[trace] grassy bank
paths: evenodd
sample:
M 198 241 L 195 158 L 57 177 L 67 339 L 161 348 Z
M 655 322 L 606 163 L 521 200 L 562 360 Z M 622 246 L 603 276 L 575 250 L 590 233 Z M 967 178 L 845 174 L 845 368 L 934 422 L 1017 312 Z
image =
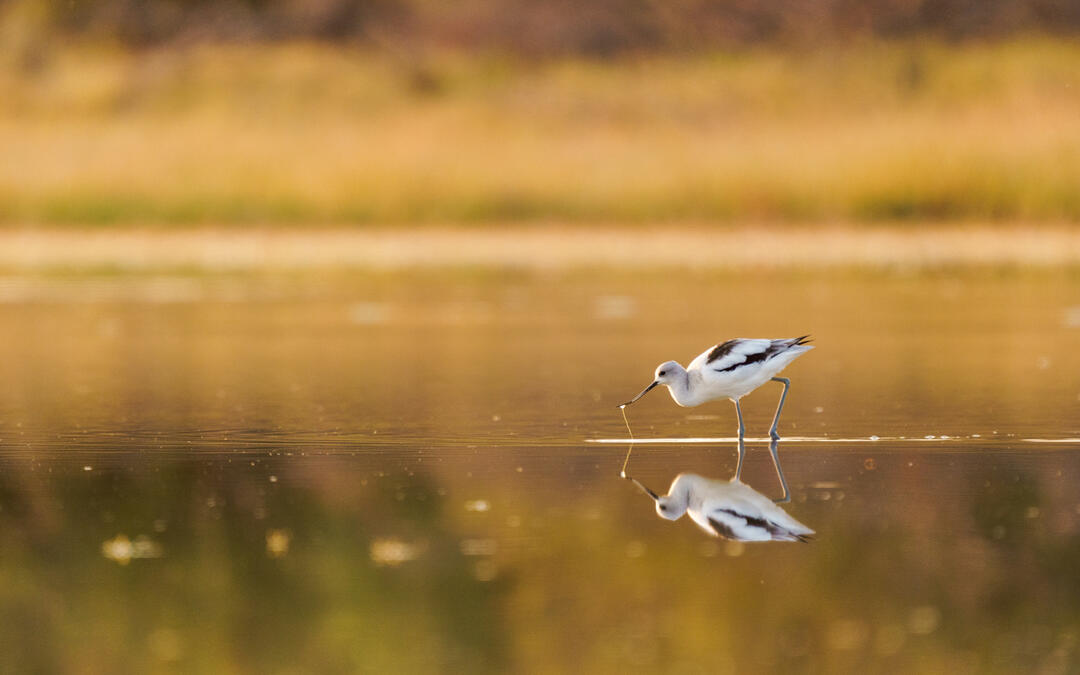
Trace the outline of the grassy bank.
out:
M 892 44 L 810 53 L 749 52 L 736 55 L 531 63 L 488 57 L 452 55 L 399 59 L 319 46 L 213 47 L 134 53 L 87 47 L 46 50 L 31 57 L 6 52 L 0 78 L 0 221 L 11 224 L 114 223 L 358 223 L 560 221 L 904 220 L 1073 221 L 1080 215 L 1080 45 L 1046 39 L 989 45 Z

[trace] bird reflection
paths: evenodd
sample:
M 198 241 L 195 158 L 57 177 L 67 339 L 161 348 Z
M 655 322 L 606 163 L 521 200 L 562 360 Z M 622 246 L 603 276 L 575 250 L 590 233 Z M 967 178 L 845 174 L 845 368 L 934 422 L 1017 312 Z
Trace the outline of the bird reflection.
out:
M 769 446 L 783 489 L 783 497 L 775 501 L 745 484 L 737 478 L 727 481 L 714 480 L 692 473 L 679 474 L 672 483 L 666 495 L 658 495 L 635 478 L 623 473 L 623 477 L 633 482 L 655 501 L 658 515 L 669 520 L 677 520 L 686 512 L 699 527 L 711 535 L 735 541 L 807 541 L 816 533 L 785 512 L 776 504 L 790 501 L 790 494 L 778 460 L 777 441 L 773 440 Z

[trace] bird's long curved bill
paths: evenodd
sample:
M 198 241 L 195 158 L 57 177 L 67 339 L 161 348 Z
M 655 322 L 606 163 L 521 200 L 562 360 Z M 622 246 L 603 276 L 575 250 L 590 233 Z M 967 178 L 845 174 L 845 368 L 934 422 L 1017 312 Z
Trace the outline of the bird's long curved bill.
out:
M 634 482 L 638 487 L 655 501 L 658 501 L 659 498 L 657 494 L 636 479 L 631 477 L 630 480 Z
M 623 408 L 634 403 L 659 384 L 659 381 L 654 381 L 635 397 L 629 401 L 617 407 Z

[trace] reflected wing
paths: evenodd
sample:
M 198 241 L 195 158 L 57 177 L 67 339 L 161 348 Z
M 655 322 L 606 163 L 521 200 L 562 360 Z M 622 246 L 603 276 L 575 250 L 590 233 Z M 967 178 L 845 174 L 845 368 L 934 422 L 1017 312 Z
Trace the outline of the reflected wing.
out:
M 756 513 L 743 512 L 733 508 L 716 508 L 708 511 L 703 519 L 704 523 L 698 521 L 699 525 L 715 536 L 736 541 L 794 541 L 807 542 L 814 532 L 787 516 L 797 527 L 792 528 L 790 523 L 782 523 Z
M 708 533 L 721 538 L 736 541 L 769 541 L 772 537 L 766 528 L 757 523 L 752 523 L 746 518 L 730 510 L 723 509 L 719 510 L 711 510 L 703 516 L 704 523 L 698 522 Z

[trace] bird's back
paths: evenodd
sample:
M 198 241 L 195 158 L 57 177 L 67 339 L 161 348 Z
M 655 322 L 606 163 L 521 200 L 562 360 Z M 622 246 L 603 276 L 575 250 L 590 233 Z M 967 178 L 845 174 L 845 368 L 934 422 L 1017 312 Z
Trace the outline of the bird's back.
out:
M 708 398 L 739 397 L 748 393 L 773 377 L 800 355 L 814 347 L 806 343 L 810 336 L 802 336 L 797 338 L 772 340 L 738 338 L 716 345 L 695 358 L 687 369 L 691 379 L 696 381 Z

